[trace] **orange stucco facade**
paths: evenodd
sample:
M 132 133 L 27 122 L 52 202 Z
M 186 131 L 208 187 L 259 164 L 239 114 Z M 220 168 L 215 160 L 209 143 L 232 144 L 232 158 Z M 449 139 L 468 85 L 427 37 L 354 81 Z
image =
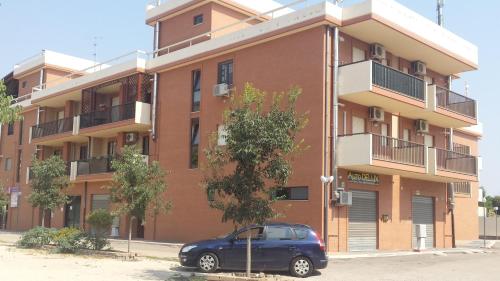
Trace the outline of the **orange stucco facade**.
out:
M 4 187 L 17 187 L 19 203 L 16 207 L 9 206 L 6 227 L 11 230 L 26 230 L 41 223 L 40 209 L 32 208 L 27 199 L 31 189 L 27 175 L 33 155 L 43 159 L 55 153 L 78 168 L 67 195 L 78 196 L 80 201 L 77 226 L 89 229 L 84 217 L 93 209 L 94 195 L 107 195 L 111 171 L 80 173 L 80 163 L 91 157 L 105 157 L 126 145 L 129 132 L 135 134 L 133 143 L 143 148 L 150 161 L 158 161 L 167 172 L 168 190 L 163 196 L 174 204 L 169 213 L 147 218 L 142 228 L 134 224 L 134 237 L 158 241 L 187 242 L 219 235 L 233 229 L 231 224 L 221 222 L 221 213 L 209 207 L 203 185 L 204 148 L 208 145 L 210 135 L 222 124 L 222 113 L 228 104 L 229 99 L 212 96 L 213 88 L 218 82 L 219 63 L 232 61 L 233 73 L 232 93 L 237 95 L 247 82 L 269 93 L 284 91 L 298 85 L 303 91 L 297 105 L 297 111 L 308 112 L 309 124 L 299 135 L 309 148 L 294 158 L 292 176 L 288 185 L 308 187 L 308 195 L 306 200 L 283 200 L 274 205 L 282 215 L 280 221 L 308 224 L 321 234 L 325 229 L 323 186 L 319 177 L 333 170 L 332 129 L 334 118 L 338 119 L 338 136 L 347 136 L 357 132 L 353 118 L 364 119 L 362 133 L 384 136 L 426 146 L 451 150 L 449 128 L 434 125 L 431 119 L 428 133 L 416 132 L 414 119 L 406 117 L 405 112 L 384 112 L 384 122 L 370 122 L 369 107 L 340 98 L 338 116 L 334 116 L 331 97 L 334 89 L 333 36 L 329 29 L 337 23 L 327 21 L 311 21 L 266 38 L 197 56 L 195 61 L 183 60 L 181 64 L 169 63 L 167 67 L 156 66 L 153 71 L 158 74 L 155 114 L 147 113 L 151 123 L 138 124 L 135 119 L 115 121 L 112 108 L 125 104 L 133 91 L 132 101 L 152 105 L 152 100 L 145 100 L 142 84 L 145 80 L 111 83 L 76 90 L 82 99 L 75 100 L 74 90 L 64 94 L 54 93 L 54 102 L 44 96 L 46 104 L 56 104 L 60 106 L 41 106 L 35 103 L 23 109 L 22 139 L 20 139 L 21 122 L 14 123 L 14 133 L 9 136 L 7 125 L 2 125 L 0 178 Z M 446 180 L 430 173 L 429 156 L 425 156 L 426 165 L 416 166 L 375 158 L 355 169 L 339 166 L 337 184 L 346 191 L 359 190 L 374 191 L 376 195 L 376 248 L 380 250 L 412 249 L 412 198 L 417 195 L 432 198 L 434 219 L 434 248 L 452 247 L 451 198 L 448 182 L 464 182 L 461 171 L 446 171 Z M 185 7 L 159 22 L 159 49 L 252 16 L 250 12 L 210 2 L 194 8 Z M 472 240 L 478 237 L 477 214 L 478 173 L 469 177 L 469 193 L 455 193 L 455 240 Z M 328 247 L 331 252 L 349 251 L 349 206 L 341 206 L 328 199 Z M 59 119 L 79 118 L 80 126 L 84 115 L 94 112 L 111 112 L 110 123 L 64 131 L 32 138 L 32 127 Z M 354 48 L 364 51 L 366 60 L 370 58 L 370 44 L 345 33 L 341 29 L 339 41 L 339 59 L 341 64 L 352 64 Z M 467 147 L 469 155 L 478 156 L 478 136 L 461 131 L 453 131 L 453 146 Z M 425 111 L 426 102 L 403 96 L 391 90 L 374 86 L 372 92 L 398 102 L 409 104 L 417 110 Z M 190 167 L 192 119 L 199 120 L 198 167 Z M 67 72 L 45 66 L 44 82 L 49 86 L 65 83 Z M 348 171 L 370 172 L 380 179 L 376 185 L 351 182 L 348 178 Z M 410 61 L 387 51 L 386 65 L 398 71 L 406 71 L 412 66 Z M 62 206 L 50 214 L 50 227 L 68 226 L 68 206 Z M 266 20 L 260 18 L 193 42 L 194 45 L 233 33 Z M 27 94 L 40 80 L 39 72 L 20 77 L 19 95 Z M 193 111 L 193 71 L 201 72 L 199 110 Z M 442 87 L 449 87 L 447 76 L 429 69 L 425 78 Z M 126 237 L 127 219 L 121 218 L 118 225 L 120 237 Z M 158 54 L 162 56 L 192 47 L 182 44 Z M 203 23 L 193 26 L 193 16 L 203 15 Z M 13 162 L 9 170 L 5 167 L 6 158 Z M 27 81 L 29 87 L 21 88 L 22 81 Z M 136 73 L 154 74 L 146 69 Z M 153 121 L 155 126 L 155 137 L 151 135 Z M 329 187 L 330 198 L 334 197 L 333 189 Z M 133 86 L 137 91 L 126 90 Z M 71 100 L 64 97 L 71 93 Z

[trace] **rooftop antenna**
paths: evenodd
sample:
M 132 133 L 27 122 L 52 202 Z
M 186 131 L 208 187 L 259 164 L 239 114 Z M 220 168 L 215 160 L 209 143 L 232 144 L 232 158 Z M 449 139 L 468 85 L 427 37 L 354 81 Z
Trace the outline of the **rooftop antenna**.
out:
M 94 36 L 93 39 L 93 53 L 94 65 L 94 69 L 97 64 L 97 52 L 98 40 L 102 40 L 104 38 L 101 36 Z
M 443 26 L 444 26 L 444 17 L 443 12 L 444 4 L 444 0 L 437 0 L 437 19 L 438 25 Z
M 469 85 L 467 81 L 465 81 L 465 96 L 468 97 L 469 93 Z

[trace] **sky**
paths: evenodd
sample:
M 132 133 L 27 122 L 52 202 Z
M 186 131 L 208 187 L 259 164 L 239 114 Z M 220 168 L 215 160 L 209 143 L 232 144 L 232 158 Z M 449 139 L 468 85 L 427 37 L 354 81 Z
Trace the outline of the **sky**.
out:
M 56 51 L 93 60 L 94 42 L 97 42 L 97 61 L 103 61 L 134 50 L 152 50 L 153 38 L 153 29 L 144 23 L 147 0 L 89 0 L 83 1 L 41 0 L 0 0 L 0 27 L 2 31 L 0 39 L 0 77 L 11 71 L 14 64 L 45 49 Z M 500 25 L 500 1 L 481 1 L 447 0 L 444 9 L 446 28 L 478 46 L 480 70 L 463 74 L 461 79 L 454 81 L 453 89 L 459 93 L 464 93 L 465 84 L 469 84 L 469 96 L 477 100 L 479 104 L 479 119 L 484 125 L 484 136 L 480 143 L 480 155 L 483 159 L 483 169 L 481 173 L 481 183 L 490 195 L 500 195 L 500 184 L 495 175 L 500 169 L 500 119 L 494 114 L 499 113 L 500 100 L 496 85 L 500 76 L 500 53 L 497 49 L 500 44 L 498 29 Z M 436 0 L 399 0 L 397 1 L 433 21 L 436 17 Z M 340 5 L 347 6 L 361 1 L 346 0 Z M 279 0 L 283 3 L 289 3 L 296 0 Z

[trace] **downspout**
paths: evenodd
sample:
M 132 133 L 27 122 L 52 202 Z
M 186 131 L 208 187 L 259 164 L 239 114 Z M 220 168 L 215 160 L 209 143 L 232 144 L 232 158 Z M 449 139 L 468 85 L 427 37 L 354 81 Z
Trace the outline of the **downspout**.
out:
M 325 28 L 325 48 L 324 83 L 324 140 L 323 138 L 324 145 L 323 149 L 324 153 L 323 160 L 323 173 L 324 177 L 322 179 L 323 195 L 324 199 L 323 206 L 323 239 L 325 243 L 326 251 L 327 253 L 329 249 L 329 242 L 328 227 L 329 221 L 328 217 L 329 205 L 329 198 L 328 181 L 324 180 L 328 178 L 328 164 L 329 152 L 328 145 L 329 138 L 328 138 L 330 119 L 330 99 L 329 97 L 331 89 L 331 84 L 330 80 L 331 76 L 330 68 L 331 66 L 330 62 L 331 56 L 331 28 L 327 25 Z
M 334 49 L 333 74 L 333 99 L 332 97 L 333 105 L 333 127 L 331 148 L 332 154 L 332 174 L 334 178 L 332 187 L 334 196 L 336 195 L 338 187 L 338 153 L 337 149 L 338 139 L 338 118 L 339 104 L 338 100 L 339 92 L 339 30 L 337 26 L 333 27 L 334 35 L 333 41 Z
M 153 141 L 156 141 L 156 133 L 157 129 L 156 118 L 157 105 L 158 87 L 158 74 L 156 71 L 153 75 L 153 81 L 154 79 L 153 86 L 152 111 L 152 132 L 151 136 Z M 158 21 L 157 21 L 154 28 L 154 39 L 153 58 L 159 57 L 159 53 L 156 51 L 160 48 L 159 47 L 160 22 Z M 158 0 L 157 1 L 156 5 L 158 6 L 162 3 L 160 2 L 162 1 Z
M 455 204 L 455 195 L 454 184 L 452 183 L 448 183 L 447 188 L 448 190 L 449 206 L 451 214 L 451 218 L 452 238 L 452 248 L 456 248 L 455 233 L 455 218 L 454 214 Z M 451 152 L 453 149 L 453 128 L 449 128 L 448 131 L 448 147 Z M 448 78 L 448 89 L 451 90 L 452 77 L 450 75 Z

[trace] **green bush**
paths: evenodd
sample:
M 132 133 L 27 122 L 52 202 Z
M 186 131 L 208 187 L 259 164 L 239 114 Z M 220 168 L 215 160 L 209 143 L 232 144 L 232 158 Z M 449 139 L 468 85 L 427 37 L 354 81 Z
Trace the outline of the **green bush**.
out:
M 75 253 L 78 249 L 87 248 L 86 234 L 80 230 L 76 228 L 62 228 L 53 234 L 52 239 L 55 245 L 58 252 L 65 253 Z
M 109 245 L 107 238 L 108 233 L 113 222 L 113 216 L 107 210 L 99 209 L 94 211 L 87 216 L 87 220 L 88 224 L 92 227 L 93 233 L 88 236 L 87 240 L 93 250 L 100 250 Z
M 16 245 L 21 248 L 40 248 L 48 244 L 52 241 L 52 237 L 57 230 L 41 227 L 36 227 L 26 232 L 21 236 L 20 240 L 16 242 Z

